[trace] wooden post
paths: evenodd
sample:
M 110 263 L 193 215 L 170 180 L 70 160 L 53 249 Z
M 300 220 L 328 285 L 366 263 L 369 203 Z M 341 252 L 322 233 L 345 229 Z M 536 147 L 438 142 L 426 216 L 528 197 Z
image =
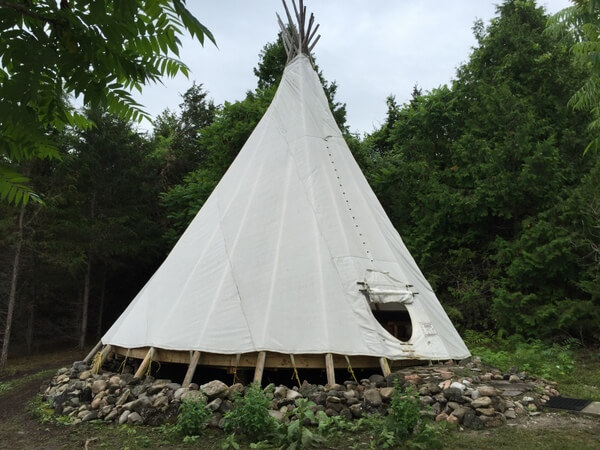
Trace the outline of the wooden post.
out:
M 327 383 L 331 386 L 335 384 L 336 384 L 335 379 L 335 373 L 334 369 L 333 356 L 330 352 L 325 355 L 325 362 L 327 379 Z
M 384 377 L 385 376 L 386 377 L 391 374 L 391 372 L 387 359 L 384 357 L 380 357 L 382 358 L 379 358 L 380 366 Z
M 141 378 L 144 374 L 144 373 L 148 366 L 151 362 L 152 358 L 154 355 L 154 347 L 150 347 L 150 348 L 134 376 L 136 378 Z
M 88 354 L 82 361 L 88 364 L 90 363 L 95 355 L 100 349 L 102 345 L 101 339 L 92 349 Z
M 195 350 L 192 356 L 185 376 L 182 385 L 182 387 L 187 388 L 190 384 L 192 379 L 201 354 L 201 352 Z
M 261 351 L 258 355 L 256 365 L 253 382 L 258 384 L 259 385 L 261 384 L 264 368 L 266 356 L 266 352 L 265 351 Z

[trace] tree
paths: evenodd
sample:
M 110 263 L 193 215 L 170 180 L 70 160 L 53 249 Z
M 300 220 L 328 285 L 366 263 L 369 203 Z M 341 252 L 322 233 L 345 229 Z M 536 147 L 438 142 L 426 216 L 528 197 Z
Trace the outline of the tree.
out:
M 214 42 L 213 35 L 185 8 L 185 0 L 39 0 L 34 2 L 0 0 L 0 153 L 0 198 L 13 202 L 27 201 L 33 194 L 26 184 L 27 179 L 17 173 L 12 165 L 31 158 L 58 157 L 52 136 L 53 130 L 62 130 L 66 126 L 86 128 L 92 125 L 85 117 L 71 108 L 64 95 L 82 96 L 85 104 L 93 108 L 101 107 L 127 120 L 147 117 L 140 105 L 133 100 L 131 93 L 133 89 L 141 92 L 143 84 L 159 81 L 163 75 L 173 76 L 180 72 L 188 75 L 188 70 L 184 63 L 170 55 L 178 55 L 181 43 L 179 38 L 185 29 L 203 45 L 205 37 Z
M 589 149 L 600 150 L 600 0 L 573 0 L 574 5 L 560 11 L 550 18 L 548 30 L 550 34 L 557 35 L 562 34 L 571 45 L 571 50 L 577 62 L 590 73 L 580 87 L 569 100 L 569 105 L 575 109 L 590 112 L 592 119 L 588 127 L 594 136 L 584 151 L 585 154 Z
M 153 137 L 156 148 L 156 153 L 162 160 L 161 177 L 164 191 L 174 185 L 182 182 L 184 176 L 204 162 L 208 156 L 206 150 L 199 141 L 203 129 L 213 122 L 217 109 L 213 101 L 208 99 L 208 94 L 203 88 L 202 84 L 194 84 L 182 96 L 183 102 L 179 105 L 180 113 L 176 114 L 166 110 L 155 120 Z
M 478 22 L 474 29 L 478 42 L 468 62 L 459 68 L 454 83 L 423 94 L 416 91 L 409 103 L 399 106 L 389 101 L 387 122 L 363 142 L 378 163 L 368 174 L 376 194 L 453 319 L 464 327 L 502 330 L 527 336 L 594 335 L 593 319 L 599 316 L 597 292 L 592 286 L 597 279 L 592 257 L 587 254 L 598 243 L 592 226 L 597 196 L 590 191 L 595 178 L 588 174 L 595 161 L 581 157 L 588 138 L 585 130 L 586 116 L 567 107 L 567 101 L 587 74 L 573 63 L 566 44 L 544 32 L 547 18 L 534 1 L 508 0 L 498 7 L 498 15 L 486 28 Z

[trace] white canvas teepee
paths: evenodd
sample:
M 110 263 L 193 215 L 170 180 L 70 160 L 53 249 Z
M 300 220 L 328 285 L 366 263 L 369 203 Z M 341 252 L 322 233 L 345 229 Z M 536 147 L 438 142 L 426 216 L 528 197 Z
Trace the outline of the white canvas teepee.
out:
M 286 68 L 272 104 L 216 188 L 159 269 L 105 335 L 101 342 L 123 349 L 148 348 L 227 355 L 254 353 L 358 355 L 391 359 L 461 359 L 470 355 L 468 350 L 362 174 L 334 120 L 318 77 L 306 52 L 296 51 Z M 392 336 L 376 319 L 372 309 L 408 311 L 412 325 L 412 335 L 405 343 Z

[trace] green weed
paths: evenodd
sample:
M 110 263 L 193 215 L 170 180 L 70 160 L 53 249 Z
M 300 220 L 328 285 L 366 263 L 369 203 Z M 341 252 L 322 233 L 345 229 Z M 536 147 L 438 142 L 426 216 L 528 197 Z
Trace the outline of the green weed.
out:
M 259 441 L 272 435 L 277 426 L 276 421 L 269 414 L 269 400 L 264 392 L 259 385 L 251 384 L 248 388 L 244 396 L 237 394 L 234 398 L 232 411 L 225 414 L 225 421 L 224 428 L 226 432 L 231 433 L 235 432 L 245 437 Z
M 211 416 L 211 412 L 207 409 L 205 399 L 202 397 L 195 399 L 185 399 L 182 403 L 177 419 L 177 426 L 179 431 L 186 436 L 199 436 L 203 434 L 205 427 Z

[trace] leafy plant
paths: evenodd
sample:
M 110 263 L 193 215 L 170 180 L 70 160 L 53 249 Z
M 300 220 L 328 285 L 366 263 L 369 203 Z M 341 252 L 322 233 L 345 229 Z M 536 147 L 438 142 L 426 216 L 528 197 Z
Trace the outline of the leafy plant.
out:
M 418 394 L 413 387 L 408 387 L 403 393 L 400 389 L 397 382 L 395 384 L 395 390 L 391 400 L 391 404 L 388 417 L 390 428 L 398 440 L 403 441 L 413 434 L 420 420 L 420 404 Z
M 431 426 L 420 419 L 420 404 L 417 393 L 412 386 L 403 391 L 396 382 L 395 389 L 391 402 L 388 417 L 375 416 L 364 421 L 361 425 L 364 429 L 365 424 L 372 430 L 374 439 L 371 443 L 371 448 L 394 448 L 401 445 L 411 448 L 440 448 L 442 443 L 440 438 L 445 428 Z
M 472 353 L 480 357 L 484 363 L 505 371 L 512 367 L 516 367 L 534 376 L 550 379 L 572 373 L 575 364 L 573 353 L 573 349 L 579 346 L 579 340 L 569 339 L 559 343 L 550 344 L 536 339 L 532 340 L 525 340 L 522 336 L 516 335 L 506 338 L 499 334 L 494 334 L 490 332 L 480 333 L 470 330 L 465 333 L 465 339 Z
M 233 409 L 229 412 L 225 414 L 225 421 L 224 428 L 226 432 L 230 433 L 234 432 L 254 440 L 261 440 L 271 435 L 276 428 L 276 422 L 269 414 L 269 400 L 264 392 L 258 384 L 252 384 L 248 387 L 245 395 L 236 394 L 233 401 Z
M 235 450 L 239 450 L 240 446 L 235 439 L 235 433 L 233 433 L 229 435 L 222 441 L 221 442 L 221 449 L 224 450 L 232 449 Z
M 181 432 L 186 436 L 200 436 L 204 431 L 205 426 L 210 418 L 211 412 L 206 407 L 206 403 L 205 398 L 201 397 L 196 399 L 185 399 L 182 403 L 177 420 L 177 426 Z
M 280 443 L 285 445 L 289 449 L 313 448 L 324 445 L 325 438 L 318 433 L 319 429 L 315 430 L 310 430 L 310 425 L 317 423 L 317 417 L 312 409 L 317 405 L 315 403 L 304 398 L 300 398 L 295 401 L 296 407 L 290 412 L 288 412 L 288 417 L 294 417 L 280 435 L 281 439 Z

